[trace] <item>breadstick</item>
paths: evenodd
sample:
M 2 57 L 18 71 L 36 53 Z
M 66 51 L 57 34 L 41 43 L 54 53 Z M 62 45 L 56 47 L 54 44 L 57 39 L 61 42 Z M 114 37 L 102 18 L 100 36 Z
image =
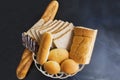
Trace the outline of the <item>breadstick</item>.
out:
M 31 65 L 33 61 L 32 56 L 31 58 L 32 52 L 27 49 L 25 49 L 22 56 L 21 60 L 16 70 L 16 74 L 19 79 L 21 79 L 25 78 L 25 77 L 28 72 Z M 42 19 L 46 22 L 49 20 L 53 20 L 57 12 L 58 8 L 58 2 L 56 1 L 51 1 L 51 3 L 49 4 L 42 17 Z
M 37 55 L 37 62 L 42 65 L 47 61 L 49 55 L 49 51 L 52 44 L 52 37 L 51 33 L 46 32 L 46 33 L 43 34 L 40 45 Z

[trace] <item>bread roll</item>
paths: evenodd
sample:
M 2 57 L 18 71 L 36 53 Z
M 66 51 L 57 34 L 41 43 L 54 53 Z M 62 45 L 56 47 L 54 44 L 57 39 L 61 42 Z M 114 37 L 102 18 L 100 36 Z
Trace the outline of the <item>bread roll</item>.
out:
M 61 63 L 63 60 L 68 59 L 69 55 L 68 51 L 65 49 L 55 49 L 51 50 L 49 55 L 48 60 L 55 61 L 59 63 Z
M 52 37 L 51 33 L 46 32 L 46 33 L 43 34 L 40 44 L 39 49 L 37 55 L 37 62 L 42 65 L 47 61 L 49 54 L 50 48 L 52 44 Z
M 72 74 L 76 73 L 79 69 L 79 64 L 74 61 L 75 60 L 70 59 L 66 59 L 66 60 L 62 62 L 61 66 L 61 70 L 66 73 L 68 74 Z
M 47 73 L 52 74 L 56 74 L 60 72 L 60 65 L 55 61 L 49 61 L 45 63 L 44 66 L 45 71 L 47 71 Z

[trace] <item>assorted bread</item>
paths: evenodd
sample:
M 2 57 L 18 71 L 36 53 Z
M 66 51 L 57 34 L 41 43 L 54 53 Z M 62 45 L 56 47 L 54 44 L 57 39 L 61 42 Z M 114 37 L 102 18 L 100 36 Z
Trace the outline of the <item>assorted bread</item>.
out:
M 45 67 L 43 67 L 46 72 L 50 74 L 57 74 L 61 72 L 63 72 L 67 74 L 73 74 L 78 72 L 79 70 L 79 64 L 74 61 L 73 59 L 69 59 L 69 52 L 65 49 L 58 48 L 56 49 L 52 49 L 50 52 L 48 59 L 48 61 L 47 61 L 42 65 Z
M 73 74 L 78 72 L 79 70 L 79 64 L 89 64 L 91 58 L 92 52 L 94 45 L 97 33 L 97 30 L 92 29 L 84 27 L 79 27 L 81 26 L 77 27 L 71 28 L 71 30 L 65 33 L 60 36 L 60 40 L 58 37 L 59 42 L 58 43 L 61 45 L 66 45 L 68 39 L 69 43 L 68 41 L 69 45 L 70 43 L 72 44 L 67 47 L 71 47 L 69 51 L 67 48 L 59 48 L 59 46 L 56 48 L 51 48 L 51 51 L 50 49 L 50 44 L 51 45 L 52 45 L 52 40 L 49 40 L 49 38 L 48 37 L 44 38 L 44 34 L 45 36 L 47 32 L 45 33 L 43 33 L 43 37 L 42 37 L 40 45 L 39 50 L 42 50 L 37 52 L 42 55 L 40 56 L 37 55 L 37 58 L 40 58 L 38 59 L 42 61 L 45 62 L 41 64 L 38 60 L 38 62 L 39 64 L 44 65 L 44 69 L 50 74 L 56 74 L 59 73 L 59 70 L 66 73 L 67 74 Z M 54 65 L 58 65 L 56 67 L 61 66 L 60 69 L 58 68 L 59 69 L 53 68 L 56 66 Z M 47 41 L 50 41 L 51 43 L 51 44 L 48 43 L 50 42 Z M 49 46 L 49 48 L 45 48 L 48 46 Z M 55 40 L 54 37 L 53 40 Z M 44 58 L 45 60 L 45 61 L 43 60 Z M 43 57 L 46 56 L 48 57 Z M 70 33 L 70 37 L 69 35 Z M 55 43 L 57 44 L 57 42 Z M 51 65 L 50 63 L 51 61 Z M 51 34 L 52 36 L 52 33 Z M 42 51 L 44 52 L 41 52 Z M 52 72 L 53 70 L 53 73 Z
M 53 0 L 49 5 L 43 15 L 41 19 L 26 32 L 23 33 L 22 36 L 23 45 L 27 48 L 24 52 L 19 65 L 18 66 L 16 72 L 18 78 L 21 79 L 25 78 L 26 75 L 33 61 L 32 57 L 32 53 L 33 51 L 36 55 L 36 59 L 37 63 L 41 65 L 48 74 L 57 74 L 61 72 L 63 72 L 69 75 L 70 74 L 74 74 L 78 72 L 79 70 L 79 65 L 89 64 L 91 59 L 92 53 L 94 47 L 95 39 L 96 41 L 97 30 L 92 29 L 84 27 L 78 26 L 74 26 L 73 23 L 69 23 L 68 21 L 56 20 L 58 19 L 53 20 L 56 14 L 58 7 L 59 6 L 57 1 Z
M 70 47 L 69 47 L 71 43 L 72 33 L 72 29 L 73 31 L 74 25 L 72 23 L 61 21 L 63 20 L 54 20 L 52 21 L 51 20 L 47 21 L 47 22 L 42 24 L 42 25 L 38 27 L 34 27 L 30 29 L 26 32 L 26 36 L 27 35 L 31 37 L 32 34 L 32 38 L 33 36 L 35 40 L 38 44 L 39 45 L 41 40 L 41 36 L 46 32 L 47 32 L 51 33 L 53 38 L 53 42 L 51 46 L 51 47 L 55 48 L 54 47 L 60 48 L 64 48 L 70 50 Z M 28 43 L 30 42 L 29 40 Z M 49 21 L 49 25 L 48 23 Z M 62 39 L 62 43 L 61 41 Z
M 62 21 L 63 20 L 52 20 L 54 21 L 50 20 L 46 22 L 44 23 L 43 24 L 44 20 L 39 20 L 42 22 L 40 23 L 39 21 L 39 23 L 41 26 L 34 27 L 34 26 L 28 30 L 29 31 L 23 33 L 22 36 L 23 45 L 31 51 L 36 53 L 37 51 L 38 53 L 38 48 L 41 40 L 41 36 L 46 32 L 47 32 L 51 33 L 53 37 L 53 41 L 51 47 L 54 48 L 64 48 L 68 50 L 70 50 L 71 41 L 73 40 L 71 40 L 72 36 L 72 31 L 74 27 L 75 26 L 71 23 Z M 63 44 L 64 43 L 66 44 Z
M 79 64 L 89 64 L 91 57 L 95 41 L 97 33 L 97 30 L 92 29 L 84 27 L 78 26 L 74 26 L 73 23 L 66 22 L 61 20 L 54 20 L 52 21 L 50 20 L 45 23 L 44 23 L 39 27 L 32 28 L 29 30 L 27 30 L 32 32 L 33 33 L 29 33 L 28 36 L 33 35 L 33 36 L 38 44 L 39 42 L 39 47 L 38 51 L 36 55 L 37 57 L 37 61 L 40 65 L 44 65 L 46 62 L 50 61 L 54 61 L 61 65 L 61 71 L 62 71 L 68 74 L 73 74 L 77 72 L 79 68 Z M 48 69 L 47 67 L 48 73 L 50 73 Z M 67 61 L 65 60 L 68 59 Z M 37 35 L 38 34 L 40 35 Z M 46 71 L 46 68 L 45 69 Z

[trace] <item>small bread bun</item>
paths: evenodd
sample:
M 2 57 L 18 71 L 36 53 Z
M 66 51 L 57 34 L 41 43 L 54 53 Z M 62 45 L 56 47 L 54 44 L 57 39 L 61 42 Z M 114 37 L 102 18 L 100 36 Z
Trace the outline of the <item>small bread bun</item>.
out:
M 49 55 L 48 60 L 55 61 L 59 63 L 61 63 L 63 60 L 68 59 L 69 54 L 67 50 L 65 49 L 55 49 L 51 50 Z
M 56 74 L 60 72 L 60 65 L 55 61 L 49 61 L 45 63 L 44 66 L 44 70 L 48 72 L 46 73 L 52 74 Z
M 75 62 L 75 61 L 71 59 L 68 59 L 66 60 L 61 63 L 61 70 L 66 73 L 69 74 L 73 74 L 77 72 L 79 68 L 79 64 Z

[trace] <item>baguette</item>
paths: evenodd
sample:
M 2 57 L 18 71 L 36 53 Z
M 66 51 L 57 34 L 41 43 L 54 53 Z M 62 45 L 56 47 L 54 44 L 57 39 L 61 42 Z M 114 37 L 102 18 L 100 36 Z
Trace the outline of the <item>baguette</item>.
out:
M 51 33 L 46 32 L 46 33 L 43 34 L 40 44 L 39 49 L 37 55 L 37 62 L 42 65 L 47 61 L 49 55 L 49 51 L 52 44 L 52 37 Z
M 32 57 L 32 53 L 27 49 L 25 49 L 22 56 L 21 60 L 17 68 L 16 73 L 18 79 L 23 79 L 26 75 L 33 61 Z M 28 65 L 28 63 L 29 63 L 29 64 Z M 27 67 L 27 68 L 26 69 L 26 67 Z
M 26 76 L 33 61 L 32 56 L 31 58 L 32 52 L 27 49 L 25 49 L 23 53 L 22 57 L 18 66 L 16 70 L 16 74 L 19 80 L 20 79 L 24 79 Z M 34 27 L 39 26 L 37 25 L 41 22 L 40 26 L 42 23 L 49 21 L 47 20 L 53 20 L 57 12 L 59 5 L 57 1 L 51 1 L 51 3 L 49 4 L 42 17 L 43 18 L 39 20 L 36 24 L 35 26 L 34 24 Z M 26 63 L 26 58 L 27 60 L 29 57 L 29 59 Z M 31 36 L 34 40 L 33 35 L 31 35 Z M 23 69 L 20 68 L 23 67 Z M 23 64 L 24 63 L 26 64 Z
M 51 20 L 53 20 L 57 12 L 59 5 L 57 1 L 55 0 L 51 1 L 51 2 L 46 9 L 42 17 L 40 17 L 46 21 Z
M 30 68 L 32 61 L 33 63 L 32 57 L 30 57 L 30 58 L 26 64 L 25 64 L 20 73 L 18 73 L 18 77 L 17 75 L 18 79 L 24 79 L 24 78 L 27 74 L 27 73 Z

